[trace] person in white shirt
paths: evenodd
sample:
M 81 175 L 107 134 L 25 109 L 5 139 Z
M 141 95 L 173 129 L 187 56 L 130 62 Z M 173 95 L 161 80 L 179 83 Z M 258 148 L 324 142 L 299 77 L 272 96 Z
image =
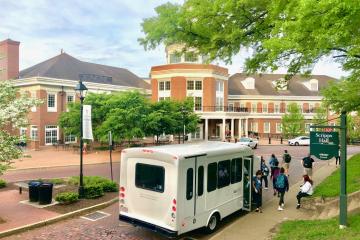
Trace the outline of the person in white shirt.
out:
M 296 208 L 299 209 L 301 205 L 301 203 L 300 202 L 302 197 L 307 197 L 312 195 L 313 193 L 313 182 L 308 175 L 304 175 L 303 177 L 304 181 L 303 185 L 300 186 L 300 190 L 298 194 L 297 195 L 297 199 L 298 203 Z

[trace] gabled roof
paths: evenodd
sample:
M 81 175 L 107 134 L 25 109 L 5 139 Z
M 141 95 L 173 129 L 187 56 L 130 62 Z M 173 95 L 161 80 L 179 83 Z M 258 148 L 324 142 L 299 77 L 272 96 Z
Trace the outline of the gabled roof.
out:
M 337 79 L 324 75 L 311 75 L 308 77 L 303 77 L 300 75 L 295 75 L 290 81 L 287 90 L 276 90 L 273 84 L 273 82 L 285 77 L 285 74 L 258 74 L 248 75 L 244 73 L 236 73 L 229 78 L 228 86 L 229 88 L 229 95 L 254 95 L 277 96 L 320 96 L 321 89 L 325 87 L 331 81 L 336 81 Z M 311 91 L 303 84 L 311 79 L 315 79 L 318 80 L 318 91 Z M 255 89 L 247 89 L 243 86 L 242 81 L 249 77 L 254 78 L 255 80 Z
M 61 54 L 24 70 L 20 72 L 19 78 L 42 77 L 56 78 L 60 79 L 77 80 L 82 76 L 83 81 L 124 86 L 139 88 L 150 89 L 150 85 L 134 74 L 126 69 L 81 61 L 73 57 L 66 53 L 61 53 Z

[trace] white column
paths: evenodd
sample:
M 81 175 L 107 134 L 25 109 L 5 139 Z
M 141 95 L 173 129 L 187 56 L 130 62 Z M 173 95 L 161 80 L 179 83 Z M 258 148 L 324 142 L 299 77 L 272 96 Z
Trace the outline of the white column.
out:
M 248 137 L 248 118 L 245 118 L 245 136 Z
M 223 120 L 222 123 L 222 141 L 225 141 L 226 139 L 226 119 L 225 118 L 221 119 Z
M 231 122 L 231 140 L 234 140 L 234 120 L 232 117 Z
M 203 120 L 205 120 L 205 141 L 208 141 L 209 137 L 208 139 L 208 119 L 207 118 Z
M 238 134 L 239 140 L 242 136 L 242 118 L 239 118 Z

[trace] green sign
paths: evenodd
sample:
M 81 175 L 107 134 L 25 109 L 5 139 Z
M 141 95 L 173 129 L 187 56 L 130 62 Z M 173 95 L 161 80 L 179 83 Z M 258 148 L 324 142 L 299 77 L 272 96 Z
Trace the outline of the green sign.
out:
M 316 157 L 321 160 L 328 160 L 334 157 L 338 157 L 339 155 L 339 136 L 338 132 L 310 132 L 310 154 L 315 156 Z

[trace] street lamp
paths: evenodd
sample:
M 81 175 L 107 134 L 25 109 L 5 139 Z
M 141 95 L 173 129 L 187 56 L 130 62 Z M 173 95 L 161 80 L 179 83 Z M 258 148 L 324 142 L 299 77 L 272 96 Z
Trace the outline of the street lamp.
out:
M 80 180 L 78 194 L 79 192 L 79 198 L 83 198 L 84 196 L 83 174 L 83 103 L 87 89 L 87 87 L 83 84 L 81 79 L 80 79 L 78 84 L 76 85 L 75 90 L 78 95 L 79 93 L 80 99 L 80 126 L 81 124 L 80 129 Z

